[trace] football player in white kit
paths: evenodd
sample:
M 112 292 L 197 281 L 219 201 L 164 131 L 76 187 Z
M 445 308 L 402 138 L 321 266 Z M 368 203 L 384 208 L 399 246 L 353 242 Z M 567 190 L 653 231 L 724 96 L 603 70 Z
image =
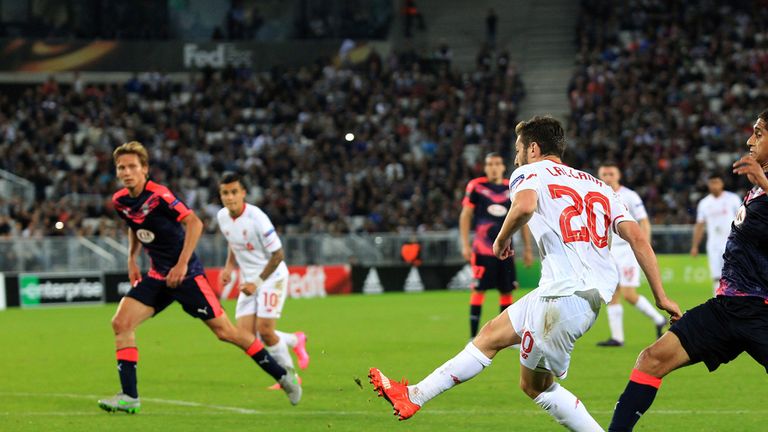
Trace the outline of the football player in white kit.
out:
M 598 343 L 597 346 L 614 347 L 623 346 L 624 342 L 623 314 L 622 297 L 646 316 L 653 321 L 655 325 L 657 338 L 661 337 L 666 320 L 653 306 L 645 296 L 638 294 L 637 289 L 640 285 L 640 266 L 632 251 L 630 244 L 619 236 L 613 236 L 611 243 L 611 252 L 619 268 L 619 287 L 611 301 L 606 307 L 611 335 L 609 339 Z M 626 206 L 629 213 L 639 224 L 646 237 L 650 241 L 651 227 L 646 209 L 639 195 L 634 191 L 620 184 L 621 173 L 617 164 L 612 162 L 605 162 L 598 168 L 598 177 L 617 193 Z
M 287 295 L 289 271 L 284 261 L 284 255 L 281 242 L 268 216 L 258 207 L 245 202 L 246 189 L 239 175 L 230 172 L 222 177 L 219 188 L 220 197 L 224 206 L 217 214 L 218 224 L 228 243 L 228 255 L 225 266 L 220 275 L 220 282 L 223 286 L 231 282 L 232 274 L 237 264 L 240 269 L 241 278 L 239 295 L 236 308 L 236 325 L 253 333 L 262 339 L 269 353 L 287 370 L 294 370 L 292 359 L 288 351 L 289 346 L 295 352 L 300 368 L 305 369 L 309 362 L 309 356 L 306 351 L 306 336 L 303 332 L 287 333 L 276 330 L 276 322 L 280 317 Z M 274 385 L 269 389 L 280 389 L 279 385 Z
M 679 306 L 665 296 L 655 256 L 646 235 L 628 213 L 625 206 L 611 188 L 589 174 L 563 165 L 560 159 L 565 147 L 564 131 L 559 122 L 552 117 L 536 117 L 517 125 L 516 164 L 520 167 L 512 174 L 510 182 L 511 207 L 493 246 L 495 255 L 502 260 L 511 255 L 510 241 L 513 233 L 527 223 L 538 245 L 542 260 L 542 273 L 538 288 L 520 299 L 483 327 L 478 336 L 460 352 L 416 385 L 390 380 L 378 368 L 371 368 L 369 375 L 375 390 L 393 406 L 396 415 L 403 421 L 413 415 L 427 402 L 441 393 L 474 377 L 491 364 L 492 359 L 501 349 L 520 343 L 520 385 L 523 391 L 562 425 L 574 431 L 603 431 L 578 398 L 553 380 L 566 378 L 575 341 L 591 327 L 597 316 L 601 303 L 610 301 L 618 283 L 618 272 L 608 249 L 609 229 L 627 240 L 646 274 L 659 307 L 669 312 L 676 319 L 680 314 Z
M 717 174 L 711 174 L 707 183 L 709 195 L 700 200 L 697 206 L 696 224 L 694 228 L 693 238 L 690 253 L 692 257 L 698 256 L 699 248 L 704 232 L 705 224 L 707 237 L 706 247 L 709 267 L 713 285 L 713 294 L 719 286 L 723 264 L 723 256 L 731 225 L 742 203 L 740 198 L 734 193 L 724 190 L 723 178 Z

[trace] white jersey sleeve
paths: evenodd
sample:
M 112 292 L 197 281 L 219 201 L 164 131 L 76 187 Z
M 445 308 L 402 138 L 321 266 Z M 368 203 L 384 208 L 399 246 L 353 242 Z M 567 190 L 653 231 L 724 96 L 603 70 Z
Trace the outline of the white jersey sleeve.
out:
M 641 198 L 635 191 L 628 188 L 622 188 L 622 192 L 620 195 L 630 213 L 635 220 L 638 221 L 648 218 L 648 214 Z
M 696 218 L 696 223 L 705 223 L 706 221 L 706 214 L 704 210 L 706 197 L 705 198 L 700 200 L 697 205 Z
M 259 208 L 250 204 L 246 204 L 241 214 L 233 218 L 225 208 L 219 211 L 217 218 L 219 222 L 219 227 L 227 240 L 229 248 L 234 254 L 245 281 L 250 281 L 260 274 L 268 262 L 272 254 L 282 248 L 282 244 L 268 216 Z M 277 277 L 287 276 L 287 266 L 282 261 L 273 274 Z
M 521 191 L 526 190 L 534 190 L 538 194 L 541 188 L 541 184 L 537 174 L 530 164 L 518 168 L 512 173 L 509 184 L 510 196 L 510 200 L 513 201 L 516 194 Z
M 253 214 L 254 223 L 257 228 L 258 236 L 264 249 L 273 253 L 282 248 L 282 244 L 272 223 L 268 216 L 259 208 L 255 208 L 256 211 Z

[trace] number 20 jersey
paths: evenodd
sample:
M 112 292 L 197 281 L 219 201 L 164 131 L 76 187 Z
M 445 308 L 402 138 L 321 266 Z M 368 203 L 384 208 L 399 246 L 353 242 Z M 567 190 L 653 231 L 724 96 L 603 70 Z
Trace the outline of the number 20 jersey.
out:
M 610 301 L 619 280 L 618 270 L 609 250 L 610 230 L 616 233 L 620 222 L 634 220 L 617 194 L 606 184 L 587 173 L 550 160 L 543 160 L 521 166 L 513 172 L 510 178 L 510 198 L 513 202 L 517 194 L 525 190 L 533 190 L 537 193 L 538 205 L 528 224 L 540 252 L 542 260 L 542 274 L 539 284 L 540 296 L 566 296 L 580 291 L 598 289 L 602 298 L 606 303 Z

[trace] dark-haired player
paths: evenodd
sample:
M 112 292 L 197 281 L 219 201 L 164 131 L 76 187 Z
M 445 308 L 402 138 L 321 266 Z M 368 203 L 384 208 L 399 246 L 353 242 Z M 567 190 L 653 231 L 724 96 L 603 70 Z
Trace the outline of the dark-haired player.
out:
M 258 207 L 245 202 L 246 189 L 240 177 L 235 172 L 222 176 L 219 187 L 220 198 L 224 207 L 217 214 L 219 227 L 228 242 L 228 254 L 225 266 L 221 274 L 221 285 L 229 284 L 234 267 L 240 267 L 240 294 L 237 301 L 236 312 L 237 326 L 256 335 L 265 343 L 267 351 L 287 370 L 294 370 L 293 362 L 288 350 L 290 346 L 296 354 L 299 365 L 303 370 L 309 364 L 309 356 L 306 351 L 306 336 L 303 332 L 289 333 L 281 332 L 276 329 L 276 324 L 281 315 L 288 292 L 289 271 L 284 261 L 284 254 L 281 241 L 269 217 Z M 280 384 L 275 384 L 272 388 L 278 389 Z
M 203 224 L 195 214 L 167 188 L 148 179 L 149 160 L 147 152 L 141 143 L 133 141 L 120 146 L 112 153 L 118 178 L 125 187 L 113 195 L 113 203 L 116 211 L 128 224 L 129 249 L 128 268 L 129 278 L 133 287 L 121 301 L 111 322 L 115 337 L 117 362 L 122 391 L 115 396 L 97 401 L 100 407 L 110 412 L 121 411 L 136 413 L 140 408 L 137 386 L 136 368 L 138 361 L 138 352 L 134 330 L 147 319 L 159 313 L 176 300 L 188 314 L 201 320 L 222 340 L 239 346 L 263 369 L 282 385 L 292 404 L 299 403 L 302 392 L 295 375 L 282 368 L 265 349 L 262 343 L 249 332 L 236 327 L 229 321 L 205 276 L 203 266 L 193 252 L 203 230 Z M 152 266 L 144 278 L 141 274 L 136 259 L 142 247 L 148 252 Z
M 747 177 L 754 186 L 745 198 L 733 222 L 725 249 L 723 270 L 716 297 L 688 311 L 658 340 L 640 353 L 625 390 L 618 399 L 609 431 L 631 431 L 639 419 L 650 407 L 664 377 L 675 369 L 703 361 L 710 372 L 735 358 L 745 351 L 768 370 L 768 261 L 768 179 L 765 172 L 768 168 L 768 109 L 759 114 L 747 143 L 749 153 L 733 164 L 733 172 Z
M 509 180 L 504 177 L 505 167 L 502 157 L 497 153 L 489 153 L 485 158 L 484 177 L 475 178 L 467 184 L 460 215 L 459 225 L 463 256 L 471 265 L 474 281 L 471 287 L 470 306 L 470 337 L 474 338 L 477 334 L 486 290 L 496 288 L 500 294 L 499 300 L 500 312 L 507 308 L 513 301 L 512 292 L 517 286 L 514 256 L 501 260 L 494 256 L 492 246 L 506 215 L 509 205 Z M 524 227 L 522 232 L 524 241 L 524 263 L 529 266 L 532 261 L 532 253 L 529 230 Z M 473 222 L 475 230 L 474 240 L 470 246 L 470 228 Z
M 390 403 L 401 420 L 411 417 L 426 403 L 443 392 L 474 377 L 490 365 L 497 352 L 514 344 L 520 344 L 520 386 L 524 393 L 562 425 L 574 431 L 603 431 L 578 398 L 554 380 L 566 378 L 575 342 L 594 324 L 601 304 L 610 300 L 618 283 L 618 273 L 608 247 L 609 229 L 629 242 L 648 279 L 658 305 L 675 316 L 679 315 L 679 308 L 664 293 L 655 255 L 645 235 L 629 214 L 617 194 L 604 183 L 585 172 L 570 168 L 560 162 L 566 144 L 564 130 L 556 119 L 549 117 L 536 117 L 517 125 L 516 168 L 510 179 L 511 206 L 493 246 L 494 254 L 502 260 L 511 255 L 511 235 L 527 223 L 538 245 L 542 259 L 542 273 L 538 288 L 521 298 L 483 327 L 477 336 L 460 352 L 417 384 L 412 386 L 387 378 L 378 368 L 370 368 L 369 375 L 374 389 Z

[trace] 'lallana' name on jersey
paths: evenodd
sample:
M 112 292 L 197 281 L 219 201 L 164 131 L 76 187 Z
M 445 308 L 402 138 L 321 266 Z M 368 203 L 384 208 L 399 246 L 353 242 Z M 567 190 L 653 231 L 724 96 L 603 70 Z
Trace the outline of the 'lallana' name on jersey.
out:
M 546 169 L 553 177 L 562 176 L 567 176 L 575 179 L 582 180 L 586 180 L 591 181 L 599 185 L 605 185 L 602 181 L 597 179 L 591 175 L 587 173 L 581 171 L 577 171 L 570 168 L 566 170 L 560 167 L 547 167 Z

